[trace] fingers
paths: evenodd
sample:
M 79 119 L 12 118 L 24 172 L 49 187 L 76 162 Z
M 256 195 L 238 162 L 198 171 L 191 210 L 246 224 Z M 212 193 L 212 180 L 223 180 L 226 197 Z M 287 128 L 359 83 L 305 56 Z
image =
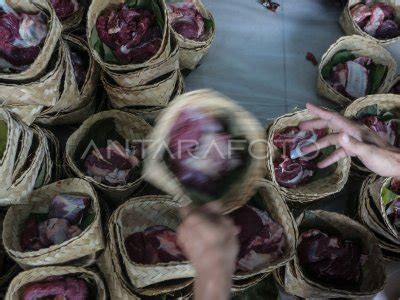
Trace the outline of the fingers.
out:
M 374 156 L 374 150 L 376 147 L 369 144 L 368 144 L 361 142 L 345 133 L 341 133 L 340 136 L 339 141 L 339 145 L 345 150 L 347 154 L 354 156 L 358 156 L 359 159 L 364 160 Z
M 318 163 L 318 168 L 322 169 L 328 167 L 333 164 L 344 158 L 348 156 L 348 155 L 344 149 L 342 148 L 340 148 L 336 150 L 330 155 L 323 160 Z
M 330 134 L 320 139 L 314 143 L 305 147 L 301 148 L 301 152 L 303 156 L 317 151 L 333 145 L 339 145 L 339 142 L 340 134 L 334 133 L 335 134 Z
M 304 130 L 323 129 L 328 127 L 328 121 L 321 119 L 313 119 L 315 120 L 310 120 L 302 122 L 299 125 L 300 129 Z
M 324 108 L 319 107 L 310 103 L 307 103 L 306 106 L 310 114 L 311 114 L 324 120 L 326 120 L 328 121 L 332 119 L 334 113 Z
M 314 129 L 319 129 L 328 127 L 337 131 L 342 131 L 359 140 L 362 140 L 362 136 L 363 126 L 352 120 L 350 120 L 340 114 L 314 105 L 310 103 L 307 103 L 307 108 L 310 113 L 315 116 L 319 117 L 322 121 L 318 120 L 314 120 L 305 122 L 304 129 L 312 129 L 312 125 L 315 126 Z M 306 128 L 310 126 L 311 128 Z

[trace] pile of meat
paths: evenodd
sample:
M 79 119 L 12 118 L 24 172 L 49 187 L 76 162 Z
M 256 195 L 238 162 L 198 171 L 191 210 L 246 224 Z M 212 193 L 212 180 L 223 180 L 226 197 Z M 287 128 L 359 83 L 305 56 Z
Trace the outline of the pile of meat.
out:
M 94 178 L 97 182 L 112 186 L 122 186 L 127 184 L 132 178 L 133 172 L 139 165 L 142 158 L 142 153 L 140 145 L 132 146 L 128 149 L 125 149 L 118 141 L 114 141 L 107 146 L 108 147 L 95 149 L 86 157 L 85 162 L 86 174 Z
M 80 226 L 90 206 L 90 199 L 85 196 L 65 194 L 61 194 L 54 197 L 51 202 L 46 220 L 39 220 L 37 214 L 31 214 L 25 223 L 20 238 L 20 242 L 22 251 L 35 251 L 55 245 L 60 244 L 72 238 L 80 235 L 82 231 Z
M 272 220 L 268 213 L 247 205 L 230 214 L 236 226 L 239 226 L 241 230 L 239 235 L 240 249 L 237 264 L 237 270 L 248 272 L 263 267 L 267 267 L 283 256 L 286 244 L 286 239 L 283 228 L 281 225 Z M 130 259 L 137 264 L 154 264 L 184 261 L 186 259 L 182 251 L 177 243 L 177 237 L 175 232 L 171 229 L 167 227 L 158 225 L 150 227 L 143 231 L 133 233 L 125 239 L 125 248 Z
M 42 45 L 47 35 L 47 23 L 46 16 L 40 13 L 35 14 L 21 13 L 15 12 L 12 8 L 7 5 L 6 1 L 0 1 L 0 72 L 20 72 L 26 70 L 35 60 L 39 54 Z
M 152 264 L 175 262 L 183 261 L 185 258 L 181 250 L 177 244 L 177 237 L 175 231 L 167 227 L 158 225 L 156 226 L 149 227 L 142 232 L 136 232 L 132 234 L 125 239 L 125 248 L 130 259 L 137 264 Z
M 168 11 L 171 25 L 175 32 L 176 32 L 188 39 L 192 40 L 199 41 L 203 39 L 205 33 L 204 18 L 194 4 L 192 0 L 187 0 L 180 2 L 172 3 L 168 3 Z
M 251 206 L 246 205 L 230 214 L 236 226 L 240 227 L 240 232 L 238 236 L 240 247 L 237 264 L 237 270 L 247 272 L 267 267 L 279 259 L 284 255 L 286 243 L 286 239 L 283 227 L 272 219 L 266 211 L 262 211 Z
M 275 177 L 279 185 L 288 188 L 294 188 L 308 183 L 315 173 L 317 166 L 315 161 L 317 157 L 317 154 L 313 154 L 303 157 L 301 149 L 306 146 L 316 142 L 319 139 L 327 134 L 327 130 L 304 131 L 295 126 L 290 126 L 279 132 L 275 132 L 273 140 L 274 144 L 282 153 L 281 156 L 274 161 L 274 167 Z
M 60 20 L 64 20 L 69 18 L 70 17 L 76 12 L 77 12 L 79 8 L 79 4 L 77 0 L 51 0 L 52 5 L 55 10 L 57 16 Z
M 88 285 L 86 281 L 82 279 L 71 277 L 57 276 L 53 276 L 55 277 L 50 277 L 40 282 L 29 284 L 24 287 L 21 299 L 26 300 L 50 299 L 59 300 L 87 300 L 91 299 Z
M 362 254 L 361 247 L 357 242 L 350 240 L 344 240 L 342 236 L 329 235 L 317 229 L 310 229 L 301 233 L 297 249 L 297 253 L 300 265 L 313 277 L 325 283 L 335 284 L 335 286 L 342 285 L 353 285 L 359 283 L 361 276 L 361 268 L 367 257 Z
M 396 229 L 396 230 L 400 232 L 400 196 L 398 196 L 395 200 L 388 204 L 386 208 L 386 213 L 389 220 L 393 225 Z M 397 195 L 400 195 L 400 180 L 397 178 L 393 178 L 391 182 L 390 190 Z
M 330 76 L 326 79 L 329 85 L 338 92 L 346 97 L 352 99 L 356 99 L 367 95 L 372 82 L 370 82 L 370 76 L 371 70 L 374 65 L 373 59 L 363 56 L 357 58 L 346 61 L 347 62 L 340 63 L 333 67 L 332 71 L 330 72 Z
M 156 20 L 154 13 L 149 10 L 129 8 L 126 4 L 122 4 L 116 9 L 108 9 L 99 16 L 96 23 L 96 27 L 100 40 L 112 49 L 117 59 L 123 64 L 134 63 L 141 63 L 146 61 L 155 55 L 161 47 L 162 37 L 162 31 Z
M 371 116 L 366 116 L 360 119 L 362 123 L 375 132 L 392 146 L 399 146 L 399 135 L 398 120 L 393 119 L 391 120 L 383 120 L 379 117 L 370 115 Z
M 374 37 L 378 39 L 389 39 L 394 38 L 400 35 L 400 31 L 399 26 L 395 19 L 396 19 L 396 13 L 394 7 L 384 3 L 374 3 L 374 1 L 368 0 L 364 3 L 360 3 L 356 5 L 351 8 L 351 14 L 353 19 L 358 26 L 365 32 Z
M 243 164 L 243 151 L 235 150 L 235 147 L 229 146 L 233 138 L 221 121 L 195 108 L 187 108 L 179 114 L 169 134 L 169 150 L 171 154 L 169 161 L 171 170 L 182 184 L 189 187 L 210 195 L 214 195 L 218 189 L 220 180 L 229 175 L 229 173 Z

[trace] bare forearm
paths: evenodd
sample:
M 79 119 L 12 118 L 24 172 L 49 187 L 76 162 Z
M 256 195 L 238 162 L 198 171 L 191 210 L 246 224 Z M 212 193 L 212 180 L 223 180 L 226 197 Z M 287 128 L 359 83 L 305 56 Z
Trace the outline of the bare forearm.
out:
M 230 298 L 230 293 L 232 282 L 231 280 L 232 276 L 223 275 L 221 274 L 220 276 L 216 274 L 213 276 L 209 276 L 198 274 L 200 275 L 196 277 L 194 287 L 194 295 L 195 300 L 222 300 Z

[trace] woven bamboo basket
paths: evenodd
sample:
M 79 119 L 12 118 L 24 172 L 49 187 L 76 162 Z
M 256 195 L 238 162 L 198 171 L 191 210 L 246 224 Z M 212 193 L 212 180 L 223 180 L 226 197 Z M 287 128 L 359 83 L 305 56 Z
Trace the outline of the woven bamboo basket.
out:
M 128 72 L 114 72 L 109 70 L 105 70 L 110 77 L 114 80 L 117 85 L 123 88 L 130 88 L 138 86 L 143 86 L 156 79 L 179 69 L 179 47 L 178 42 L 174 35 L 170 33 L 171 52 L 165 60 L 155 63 L 150 64 L 143 68 Z
M 285 200 L 278 187 L 271 182 L 266 180 L 262 180 L 258 184 L 257 196 L 260 201 L 255 204 L 257 208 L 267 211 L 273 220 L 283 226 L 286 242 L 285 253 L 280 259 L 267 266 L 248 272 L 237 271 L 233 276 L 234 282 L 246 279 L 251 278 L 257 275 L 264 274 L 269 275 L 276 269 L 286 264 L 286 263 L 294 258 L 296 249 L 296 243 L 298 234 L 297 230 L 297 226 L 295 221 L 285 202 Z
M 34 120 L 35 118 L 45 106 L 51 106 L 55 104 L 59 96 L 59 91 L 63 76 L 65 67 L 64 64 L 65 56 L 65 52 L 62 45 L 58 42 L 58 46 L 53 55 L 52 62 L 49 63 L 48 70 L 44 76 L 35 81 L 23 83 L 14 83 L 0 82 L 0 92 L 2 96 L 1 102 L 3 106 L 9 107 L 18 106 L 32 106 L 42 108 L 34 114 L 35 110 L 28 111 L 28 115 L 22 114 L 19 116 L 28 124 L 33 123 L 27 120 Z
M 349 0 L 346 5 L 340 17 L 339 22 L 342 28 L 346 35 L 351 35 L 356 34 L 370 39 L 379 44 L 385 46 L 396 43 L 400 40 L 400 37 L 396 37 L 391 39 L 378 39 L 370 35 L 361 29 L 354 21 L 352 17 L 350 12 L 351 8 L 360 3 L 365 3 L 365 1 L 359 0 Z M 385 3 L 390 5 L 395 8 L 396 12 L 396 22 L 400 22 L 400 7 L 397 1 L 393 0 L 375 0 L 374 3 Z
M 191 264 L 186 261 L 182 262 L 161 263 L 154 265 L 144 265 L 135 263 L 129 257 L 125 245 L 125 239 L 131 234 L 135 232 L 142 231 L 151 226 L 160 225 L 167 226 L 175 231 L 180 222 L 179 212 L 180 202 L 170 201 L 168 196 L 144 196 L 146 197 L 133 198 L 125 203 L 116 210 L 116 218 L 115 222 L 117 238 L 117 244 L 118 244 L 128 277 L 134 286 L 140 288 L 165 281 L 187 278 L 191 278 L 195 276 L 195 272 Z
M 61 171 L 62 163 L 60 145 L 59 141 L 51 131 L 44 128 L 41 128 L 47 138 L 48 142 L 49 154 L 49 159 L 53 166 L 50 173 L 50 177 L 49 179 L 44 181 L 44 185 L 48 184 L 52 181 L 56 181 L 60 179 L 61 175 Z M 40 187 L 35 185 L 35 188 Z
M 385 226 L 392 235 L 396 238 L 400 245 L 400 234 L 392 224 L 389 220 L 386 214 L 386 209 L 382 201 L 382 197 L 381 197 L 383 190 L 384 187 L 386 187 L 390 186 L 390 183 L 392 178 L 381 178 L 377 180 L 376 180 L 369 188 L 375 203 L 376 207 L 378 208 L 382 218 Z
M 93 271 L 86 269 L 78 267 L 68 266 L 54 266 L 50 267 L 43 267 L 37 268 L 20 273 L 17 277 L 15 277 L 8 288 L 5 300 L 17 300 L 21 299 L 22 294 L 24 286 L 36 282 L 40 282 L 50 277 L 59 276 L 69 276 L 81 278 L 87 281 L 91 288 L 90 290 L 96 295 L 92 298 L 89 299 L 104 300 L 108 299 L 107 292 L 103 281 L 99 275 Z
M 226 187 L 226 192 L 217 199 L 213 199 L 220 201 L 226 213 L 236 208 L 243 206 L 255 192 L 257 182 L 265 173 L 264 159 L 266 151 L 265 144 L 261 142 L 264 138 L 264 133 L 262 128 L 258 122 L 252 115 L 236 104 L 218 93 L 208 90 L 199 90 L 193 92 L 184 94 L 178 97 L 161 113 L 150 139 L 152 141 L 148 148 L 148 157 L 153 158 L 145 160 L 144 178 L 152 184 L 167 193 L 175 196 L 182 197 L 182 201 L 187 203 L 191 201 L 186 195 L 186 189 L 170 171 L 164 159 L 162 151 L 159 151 L 160 145 L 168 144 L 168 135 L 176 119 L 181 111 L 189 106 L 196 107 L 206 112 L 219 117 L 232 120 L 237 128 L 252 147 L 252 151 L 253 157 L 251 157 L 246 169 L 242 172 L 240 177 L 232 184 Z
M 94 263 L 97 254 L 104 248 L 104 244 L 101 225 L 100 208 L 96 192 L 87 181 L 79 179 L 66 179 L 43 187 L 34 191 L 31 195 L 27 205 L 14 206 L 9 209 L 4 220 L 3 231 L 2 237 L 4 242 L 4 246 L 10 257 L 18 263 L 24 269 L 40 266 L 57 265 L 67 264 L 81 266 L 87 266 Z M 23 228 L 24 223 L 32 212 L 43 213 L 47 212 L 49 205 L 54 197 L 61 193 L 72 193 L 70 192 L 83 194 L 89 196 L 91 200 L 91 208 L 94 214 L 94 219 L 80 235 L 58 245 L 36 251 L 21 251 L 20 240 L 20 234 Z
M 145 68 L 149 65 L 161 63 L 167 59 L 171 52 L 170 38 L 169 37 L 170 33 L 168 23 L 167 9 L 163 0 L 150 0 L 156 2 L 160 7 L 163 18 L 165 22 L 163 30 L 163 39 L 159 51 L 151 58 L 145 62 L 137 64 L 128 64 L 124 65 L 120 64 L 112 64 L 104 61 L 93 47 L 89 41 L 89 44 L 93 57 L 100 65 L 104 70 L 123 73 Z M 123 0 L 92 0 L 87 15 L 87 32 L 88 40 L 92 41 L 92 31 L 96 26 L 96 22 L 98 18 L 104 10 L 111 6 L 117 5 L 126 2 Z
M 61 20 L 62 28 L 63 32 L 67 32 L 67 33 L 71 32 L 81 25 L 85 15 L 85 8 L 81 3 L 79 6 L 78 10 L 75 12 L 69 17 L 67 19 Z
M 400 76 L 398 75 L 397 75 L 392 82 L 392 84 L 391 84 L 389 89 L 389 93 L 391 93 L 396 94 L 393 91 L 394 87 L 398 85 L 400 82 Z
M 231 289 L 231 295 L 233 296 L 237 295 L 246 290 L 256 285 L 268 276 L 270 275 L 268 274 L 260 274 L 241 280 L 233 280 L 232 286 Z
M 111 121 L 114 125 L 117 132 L 121 137 L 129 141 L 144 140 L 153 128 L 141 118 L 125 112 L 115 110 L 111 110 L 98 113 L 88 118 L 69 138 L 66 144 L 65 159 L 65 163 L 76 176 L 85 180 L 91 183 L 99 190 L 112 200 L 118 202 L 128 197 L 139 188 L 142 182 L 141 177 L 130 183 L 124 186 L 118 186 L 114 187 L 98 182 L 93 178 L 85 174 L 83 168 L 83 159 L 82 155 L 91 150 L 94 145 L 97 147 L 105 146 L 110 136 L 100 135 L 97 126 L 108 126 Z
M 178 298 L 191 294 L 193 278 L 168 281 L 140 288 L 134 286 L 127 275 L 124 263 L 118 243 L 118 237 L 116 223 L 117 214 L 115 211 L 109 219 L 108 228 L 108 242 L 105 250 L 98 263 L 104 274 L 105 274 L 107 283 L 110 293 L 112 299 L 135 299 L 135 296 L 141 297 L 141 295 L 146 296 L 155 296 L 165 294 Z M 166 201 L 172 201 L 170 197 L 165 196 Z M 160 196 L 153 196 L 156 200 Z
M 7 287 L 12 278 L 16 276 L 19 272 L 19 268 L 17 264 L 12 260 L 8 257 L 6 251 L 4 250 L 3 243 L 3 242 L 0 236 L 0 254 L 2 266 L 1 268 L 3 272 L 0 275 L 0 289 Z M 3 230 L 3 222 L 5 214 L 2 211 L 0 214 L 0 232 L 4 231 Z M 10 264 L 8 265 L 6 264 L 6 260 L 8 260 Z
M 289 126 L 298 126 L 300 122 L 314 118 L 305 110 L 296 112 L 287 114 L 280 117 L 275 120 L 268 131 L 267 142 L 268 146 L 267 163 L 267 168 L 268 176 L 273 183 L 277 185 L 287 200 L 292 204 L 303 204 L 318 200 L 338 192 L 342 190 L 348 179 L 350 168 L 350 158 L 345 158 L 339 161 L 333 173 L 326 177 L 314 180 L 307 184 L 291 189 L 279 186 L 279 185 L 275 177 L 274 161 L 281 156 L 281 152 L 273 143 L 274 134 L 284 129 Z
M 365 297 L 374 295 L 383 289 L 386 277 L 384 267 L 382 255 L 377 243 L 377 241 L 367 229 L 355 221 L 343 215 L 331 212 L 317 210 L 315 211 L 307 211 L 300 216 L 297 221 L 300 231 L 312 228 L 317 228 L 330 231 L 334 230 L 340 232 L 345 239 L 356 239 L 362 244 L 363 253 L 369 256 L 362 267 L 360 287 L 343 288 L 320 283 L 315 281 L 304 273 L 296 255 L 292 263 L 286 265 L 285 272 L 285 290 L 291 294 L 306 298 L 329 298 L 338 297 L 342 298 Z
M 127 88 L 119 87 L 111 82 L 103 72 L 102 75 L 102 80 L 104 87 L 107 92 L 112 107 L 118 109 L 131 106 L 166 106 L 172 95 L 178 80 L 180 71 L 178 69 L 144 85 Z
M 358 215 L 361 222 L 365 226 L 372 232 L 379 242 L 379 247 L 381 248 L 383 256 L 386 260 L 393 261 L 400 261 L 400 241 L 389 229 L 384 220 L 384 214 L 380 214 L 379 207 L 376 206 L 381 204 L 381 198 L 376 191 L 380 189 L 387 179 L 385 178 L 380 178 L 375 175 L 370 175 L 364 182 L 360 192 L 359 200 Z
M 354 119 L 359 111 L 366 107 L 373 105 L 377 105 L 381 109 L 385 111 L 390 111 L 396 113 L 400 116 L 400 95 L 386 94 L 379 95 L 372 95 L 357 99 L 344 110 L 344 116 L 348 118 Z M 367 175 L 371 173 L 371 171 L 363 165 L 358 160 L 352 159 L 352 170 L 357 173 L 363 176 Z
M 371 58 L 376 63 L 387 66 L 388 71 L 382 84 L 377 91 L 377 94 L 383 94 L 388 92 L 392 81 L 397 70 L 397 64 L 388 51 L 378 44 L 365 37 L 356 35 L 340 37 L 327 51 L 322 58 L 319 67 L 319 74 L 317 82 L 317 90 L 318 94 L 342 106 L 350 105 L 353 100 L 342 95 L 332 88 L 322 76 L 322 69 L 332 58 L 338 51 L 344 50 L 348 50 L 357 56 L 366 56 Z
M 66 59 L 66 64 L 67 64 L 64 82 L 64 89 L 57 102 L 54 106 L 44 111 L 43 114 L 54 114 L 68 112 L 81 108 L 87 105 L 93 98 L 96 91 L 97 85 L 99 78 L 99 68 L 97 64 L 90 55 L 90 50 L 86 42 L 81 37 L 70 35 L 64 35 L 65 51 L 67 52 Z M 79 88 L 75 78 L 74 71 L 70 55 L 69 55 L 71 47 L 75 47 L 86 54 L 89 61 L 87 74 L 83 86 Z
M 88 98 L 87 104 L 80 108 L 62 114 L 58 113 L 49 115 L 44 115 L 40 116 L 36 119 L 36 123 L 49 126 L 62 125 L 81 124 L 92 115 L 102 110 L 107 98 L 105 94 L 106 94 L 102 89 L 98 89 L 95 96 L 92 99 Z
M 159 114 L 166 108 L 161 106 L 147 107 L 136 106 L 134 107 L 127 107 L 122 109 L 122 110 L 133 114 L 138 116 L 142 118 L 151 125 L 154 126 L 159 115 Z M 178 80 L 171 98 L 168 103 L 172 101 L 178 96 L 184 93 L 185 91 L 184 83 L 182 74 L 180 72 L 179 75 Z
M 0 167 L 1 175 L 0 201 L 0 205 L 21 204 L 26 202 L 29 195 L 35 187 L 44 158 L 48 150 L 48 141 L 46 136 L 43 131 L 36 127 L 30 128 L 26 127 L 19 119 L 13 119 L 17 116 L 13 116 L 5 110 L 1 110 L 3 120 L 7 119 L 7 114 L 9 118 L 6 122 L 8 126 L 8 139 L 5 152 Z
M 19 73 L 0 73 L 0 80 L 7 80 L 15 82 L 19 82 L 29 80 L 34 80 L 44 72 L 52 56 L 61 35 L 62 26 L 55 14 L 55 12 L 48 1 L 42 0 L 36 0 L 32 1 L 28 0 L 10 0 L 6 2 L 17 11 L 31 12 L 34 13 L 41 12 L 48 16 L 48 32 L 40 53 L 38 56 L 28 69 Z
M 179 57 L 180 65 L 181 69 L 188 69 L 193 70 L 198 66 L 199 62 L 202 58 L 208 51 L 215 37 L 215 22 L 213 17 L 210 11 L 206 9 L 204 5 L 201 0 L 193 0 L 193 3 L 200 12 L 204 18 L 206 18 L 212 21 L 212 27 L 205 34 L 204 40 L 200 41 L 196 41 L 188 39 L 183 36 L 175 31 L 171 28 L 179 43 L 180 49 L 180 53 Z

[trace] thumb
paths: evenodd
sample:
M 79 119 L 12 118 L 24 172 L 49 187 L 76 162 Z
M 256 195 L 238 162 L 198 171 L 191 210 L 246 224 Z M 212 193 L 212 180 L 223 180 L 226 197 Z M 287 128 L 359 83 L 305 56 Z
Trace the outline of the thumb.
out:
M 356 156 L 360 158 L 362 160 L 373 154 L 373 150 L 375 147 L 373 146 L 360 141 L 352 137 L 345 133 L 342 133 L 339 139 L 339 143 L 341 147 L 345 150 L 348 155 L 352 156 Z

